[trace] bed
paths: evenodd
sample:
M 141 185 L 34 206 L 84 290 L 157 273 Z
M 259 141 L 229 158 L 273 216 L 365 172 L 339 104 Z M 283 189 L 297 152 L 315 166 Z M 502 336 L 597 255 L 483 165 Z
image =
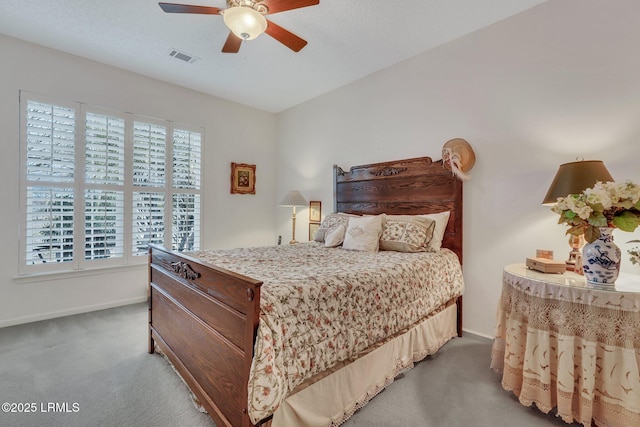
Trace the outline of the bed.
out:
M 304 313 L 304 322 L 297 321 L 268 327 L 272 322 L 271 312 L 280 309 L 272 304 L 278 285 L 303 271 L 311 271 L 312 264 L 303 265 L 301 259 L 314 260 L 323 259 L 325 270 L 337 263 L 325 256 L 340 249 L 327 249 L 321 242 L 260 249 L 255 248 L 183 254 L 152 245 L 149 250 L 149 354 L 158 351 L 166 357 L 188 386 L 199 404 L 208 412 L 218 426 L 289 425 L 339 425 L 392 381 L 395 376 L 438 349 L 462 330 L 462 184 L 438 161 L 424 157 L 351 167 L 348 172 L 334 165 L 334 211 L 363 216 L 431 214 L 449 212 L 442 242 L 442 250 L 425 258 L 424 253 L 408 255 L 423 263 L 415 276 L 437 273 L 433 266 L 437 256 L 453 268 L 437 280 L 453 284 L 438 293 L 439 297 L 424 296 L 429 314 L 409 310 L 408 319 L 394 321 L 397 329 L 385 335 L 384 331 L 367 334 L 367 339 L 350 338 L 358 347 L 355 352 L 338 351 L 342 341 L 332 335 L 331 323 L 324 314 Z M 322 341 L 333 348 L 319 348 L 319 359 L 312 359 L 307 366 L 295 347 L 283 356 L 286 366 L 264 363 L 265 358 L 275 356 L 277 349 L 264 348 L 277 339 L 267 335 L 288 334 L 288 328 L 310 327 L 318 324 L 316 333 L 326 326 Z M 354 287 L 361 291 L 357 298 L 374 300 L 375 288 Z M 260 264 L 267 264 L 272 272 L 254 275 L 265 280 L 253 279 L 251 275 Z M 401 256 L 390 251 L 379 251 L 390 264 Z M 270 263 L 275 257 L 283 257 L 291 268 L 282 268 Z M 351 270 L 356 271 L 355 266 L 374 264 L 373 257 L 364 262 L 351 259 Z M 288 372 L 286 381 L 272 375 L 272 369 Z M 385 267 L 395 274 L 405 274 L 403 267 Z M 326 291 L 325 283 L 315 282 L 316 288 Z M 293 287 L 299 293 L 307 292 L 304 286 Z M 306 280 L 320 281 L 314 272 Z M 262 381 L 267 377 L 275 381 L 266 385 Z M 380 274 L 367 272 L 372 279 Z M 363 311 L 376 312 L 367 306 Z

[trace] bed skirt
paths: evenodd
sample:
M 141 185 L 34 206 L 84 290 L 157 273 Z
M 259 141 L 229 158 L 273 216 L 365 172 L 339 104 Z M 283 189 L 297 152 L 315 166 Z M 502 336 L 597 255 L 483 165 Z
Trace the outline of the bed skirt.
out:
M 275 412 L 271 420 L 264 425 L 271 427 L 316 427 L 337 426 L 343 423 L 387 386 L 392 383 L 397 375 L 413 367 L 415 363 L 434 353 L 453 337 L 457 336 L 457 313 L 455 303 L 410 329 L 405 333 L 394 338 L 363 356 L 341 367 L 330 374 L 297 391 L 287 398 Z

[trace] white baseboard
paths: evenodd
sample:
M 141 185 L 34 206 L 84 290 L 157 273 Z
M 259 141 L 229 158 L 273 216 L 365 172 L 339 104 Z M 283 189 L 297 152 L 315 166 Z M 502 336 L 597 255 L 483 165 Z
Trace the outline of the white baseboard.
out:
M 146 302 L 149 298 L 146 296 L 142 296 L 121 300 L 113 301 L 106 303 L 80 307 L 69 309 L 33 315 L 21 317 L 0 321 L 0 328 L 50 319 L 67 316 L 106 309 L 132 304 Z
M 482 341 L 487 341 L 487 340 L 492 342 L 494 339 L 494 337 L 486 335 L 476 331 L 470 330 L 463 328 L 463 336 L 471 336 Z

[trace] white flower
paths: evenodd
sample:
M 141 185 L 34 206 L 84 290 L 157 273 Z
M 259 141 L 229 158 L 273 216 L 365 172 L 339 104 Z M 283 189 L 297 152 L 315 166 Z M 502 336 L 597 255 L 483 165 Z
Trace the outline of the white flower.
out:
M 590 216 L 593 211 L 594 210 L 590 207 L 591 206 L 585 205 L 573 211 L 582 219 L 587 220 Z
M 592 189 L 586 189 L 583 193 L 586 197 L 586 202 L 592 205 L 596 205 L 598 204 L 602 205 L 605 210 L 609 209 L 613 206 L 614 200 L 618 198 L 613 194 L 609 188 L 605 187 L 602 183 L 598 182 Z
M 630 181 L 621 183 L 609 182 L 597 182 L 592 188 L 586 189 L 579 194 L 574 194 L 559 198 L 556 205 L 551 210 L 561 216 L 559 222 L 570 226 L 568 233 L 576 235 L 583 234 L 589 243 L 599 236 L 598 227 L 616 227 L 629 232 L 634 231 L 640 224 L 640 186 Z
M 558 203 L 562 210 L 571 210 L 576 214 L 582 219 L 587 220 L 593 211 L 592 207 L 588 205 L 588 201 L 584 196 L 580 195 L 578 196 L 565 198 L 562 203 Z
M 567 203 L 568 198 L 558 198 L 556 204 L 552 206 L 552 210 L 557 213 L 560 214 L 565 210 L 569 209 L 568 202 Z

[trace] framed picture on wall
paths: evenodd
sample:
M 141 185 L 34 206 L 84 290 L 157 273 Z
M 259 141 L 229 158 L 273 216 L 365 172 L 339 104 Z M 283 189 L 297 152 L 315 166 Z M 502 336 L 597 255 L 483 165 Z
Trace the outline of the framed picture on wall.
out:
M 321 202 L 319 201 L 310 201 L 309 204 L 309 221 L 312 222 L 320 222 L 321 220 Z
M 231 162 L 231 194 L 255 194 L 256 170 L 256 165 L 235 163 Z
M 320 227 L 321 224 L 319 223 L 309 223 L 309 241 L 312 241 L 314 238 L 316 232 Z

